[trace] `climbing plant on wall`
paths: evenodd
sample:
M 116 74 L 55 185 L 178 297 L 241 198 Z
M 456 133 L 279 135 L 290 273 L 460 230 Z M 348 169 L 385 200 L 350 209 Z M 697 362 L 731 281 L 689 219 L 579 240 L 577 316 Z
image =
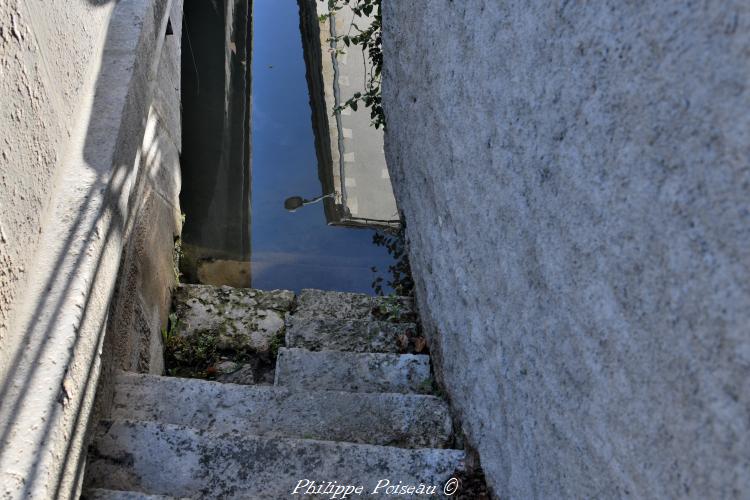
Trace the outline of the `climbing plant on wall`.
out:
M 391 288 L 396 295 L 403 296 L 413 296 L 414 292 L 414 282 L 408 257 L 407 243 L 405 233 L 405 229 L 403 227 L 396 231 L 377 230 L 373 236 L 373 244 L 384 247 L 392 258 L 394 262 L 388 268 L 389 277 L 385 278 L 379 275 L 377 267 L 372 267 L 371 269 L 375 276 L 371 286 L 377 295 L 384 295 L 384 284 Z
M 345 7 L 351 9 L 354 14 L 354 18 L 345 33 L 338 33 L 328 40 L 336 42 L 336 48 L 341 47 L 341 43 L 347 47 L 359 47 L 366 55 L 365 74 L 365 88 L 360 92 L 355 92 L 349 99 L 339 106 L 338 110 L 349 108 L 356 111 L 361 103 L 370 110 L 372 123 L 376 128 L 385 127 L 385 117 L 383 111 L 381 95 L 381 74 L 383 57 L 381 47 L 381 27 L 382 23 L 381 8 L 381 0 L 319 0 L 328 4 L 328 12 L 320 16 L 320 21 L 332 20 L 336 13 Z

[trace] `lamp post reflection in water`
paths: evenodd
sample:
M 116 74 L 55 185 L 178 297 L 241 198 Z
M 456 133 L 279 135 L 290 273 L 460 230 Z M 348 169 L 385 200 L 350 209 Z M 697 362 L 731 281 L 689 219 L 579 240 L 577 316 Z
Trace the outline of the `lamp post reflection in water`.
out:
M 300 3 L 296 0 L 253 0 L 254 33 L 252 65 L 253 84 L 252 107 L 252 262 L 253 286 L 262 289 L 286 289 L 295 291 L 310 288 L 372 294 L 372 266 L 385 270 L 395 262 L 384 248 L 372 244 L 374 231 L 367 227 L 357 226 L 353 228 L 329 225 L 331 210 L 343 216 L 343 189 L 329 180 L 333 173 L 330 155 L 335 151 L 331 146 L 316 148 L 316 129 L 322 139 L 330 137 L 327 120 L 332 108 L 322 103 L 313 114 L 307 76 L 317 81 L 316 74 L 308 72 L 305 61 L 305 45 L 322 52 L 322 36 L 331 37 L 319 31 L 317 14 L 308 19 L 318 31 L 309 42 L 303 42 L 300 30 Z M 355 191 L 369 186 L 369 178 L 359 177 L 356 181 L 348 180 L 349 201 L 360 194 Z M 304 4 L 314 10 L 317 2 L 305 0 Z M 370 197 L 362 197 L 360 201 L 364 209 Z M 360 156 L 357 161 L 361 166 L 367 158 Z M 312 201 L 316 206 L 301 209 Z M 318 204 L 316 195 L 324 195 Z M 377 169 L 377 177 L 381 179 L 381 170 Z
M 320 201 L 326 198 L 330 198 L 335 197 L 335 193 L 330 193 L 328 194 L 319 196 L 309 200 L 303 198 L 299 196 L 295 196 L 287 198 L 284 202 L 284 208 L 292 213 L 303 206 L 312 204 Z

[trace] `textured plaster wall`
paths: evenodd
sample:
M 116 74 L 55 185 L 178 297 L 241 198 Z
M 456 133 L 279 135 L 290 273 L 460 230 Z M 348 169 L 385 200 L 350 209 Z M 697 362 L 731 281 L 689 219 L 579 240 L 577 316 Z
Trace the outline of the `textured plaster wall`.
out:
M 502 498 L 678 498 L 738 498 L 750 491 L 750 84 L 750 7 L 744 1 L 600 1 L 384 0 L 384 100 L 388 126 L 386 153 L 400 208 L 405 214 L 420 302 L 450 396 L 463 420 L 470 442 L 479 449 L 490 483 Z
M 55 215 L 47 213 L 51 192 L 75 123 L 84 83 L 96 78 L 103 42 L 111 11 L 111 3 L 103 0 L 9 0 L 0 2 L 0 344 L 6 343 L 14 305 L 36 251 L 44 217 L 54 219 Z M 0 376 L 4 370 L 8 350 L 0 350 Z
M 77 498 L 97 387 L 105 396 L 98 409 L 106 412 L 107 375 L 115 368 L 160 372 L 162 367 L 160 327 L 165 326 L 174 282 L 173 247 L 181 226 L 178 196 L 180 188 L 179 154 L 181 146 L 180 59 L 182 0 L 131 0 L 116 2 L 103 0 L 0 2 L 0 30 L 3 98 L 0 102 L 0 137 L 5 147 L 2 167 L 0 265 L 3 323 L 0 354 L 0 498 Z M 166 35 L 169 18 L 174 34 Z

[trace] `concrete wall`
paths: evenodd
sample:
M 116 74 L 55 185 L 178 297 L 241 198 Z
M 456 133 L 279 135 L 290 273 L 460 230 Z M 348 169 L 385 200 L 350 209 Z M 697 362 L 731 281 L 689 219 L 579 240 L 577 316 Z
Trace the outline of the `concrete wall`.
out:
M 174 239 L 179 233 L 180 61 L 179 35 L 164 36 L 170 16 L 173 30 L 179 33 L 182 4 L 181 0 L 132 0 L 114 3 L 106 0 L 24 1 L 0 3 L 0 58 L 2 178 L 0 185 L 0 288 L 2 292 L 0 342 L 0 495 L 4 498 L 76 498 L 97 387 L 106 394 L 107 383 L 98 384 L 103 363 L 105 375 L 114 368 L 161 371 L 160 330 L 166 321 L 175 274 L 172 258 Z
M 750 79 L 750 8 L 745 1 L 600 1 L 384 0 L 384 99 L 387 121 L 386 152 L 399 204 L 405 214 L 420 302 L 449 393 L 464 422 L 470 443 L 478 448 L 490 482 L 501 498 L 738 498 L 750 491 Z

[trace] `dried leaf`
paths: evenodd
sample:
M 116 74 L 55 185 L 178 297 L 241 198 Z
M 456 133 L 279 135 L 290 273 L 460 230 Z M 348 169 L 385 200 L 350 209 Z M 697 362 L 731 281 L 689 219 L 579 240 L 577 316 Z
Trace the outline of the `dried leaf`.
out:
M 426 339 L 423 337 L 416 337 L 414 340 L 414 348 L 415 352 L 419 353 L 423 351 L 425 349 L 426 345 Z
M 400 348 L 403 350 L 407 349 L 409 344 L 409 338 L 406 334 L 402 334 L 397 337 L 397 342 Z

